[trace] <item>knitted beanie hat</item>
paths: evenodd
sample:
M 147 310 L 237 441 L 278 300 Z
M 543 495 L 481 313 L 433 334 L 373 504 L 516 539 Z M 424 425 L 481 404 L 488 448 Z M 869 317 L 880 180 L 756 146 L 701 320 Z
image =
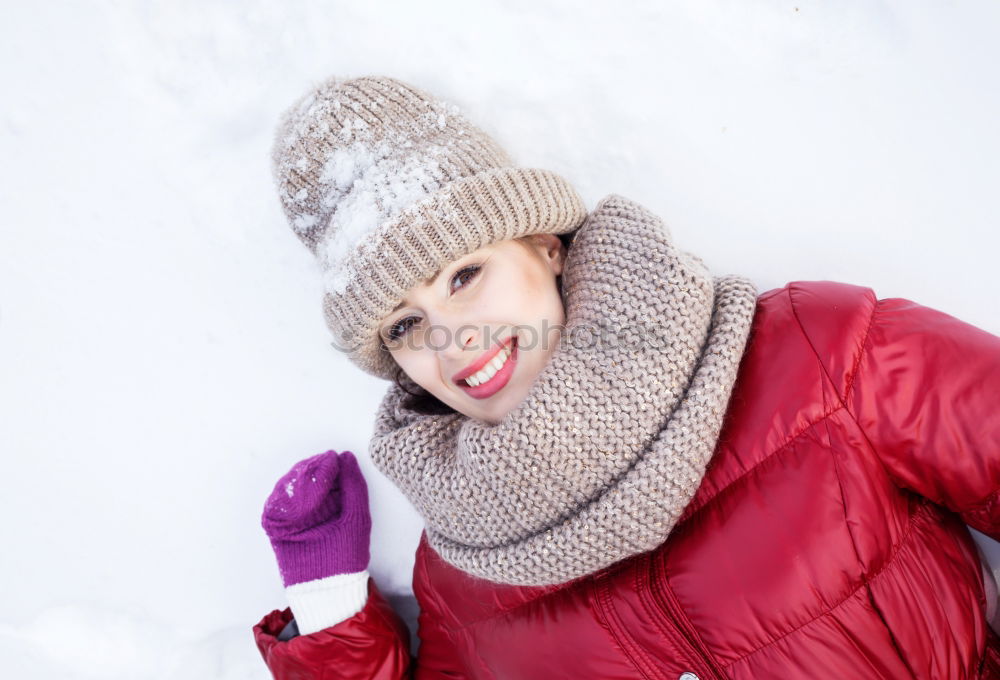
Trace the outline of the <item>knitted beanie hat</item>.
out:
M 447 264 L 490 243 L 538 233 L 562 234 L 576 230 L 588 215 L 581 198 L 565 179 L 548 170 L 516 167 L 502 148 L 484 132 L 466 120 L 457 107 L 398 80 L 377 75 L 352 79 L 330 78 L 308 91 L 281 117 L 272 152 L 273 170 L 282 206 L 294 232 L 316 256 L 323 273 L 324 316 L 336 346 L 366 373 L 391 380 L 395 364 L 378 337 L 379 322 L 401 302 L 410 288 L 433 278 Z

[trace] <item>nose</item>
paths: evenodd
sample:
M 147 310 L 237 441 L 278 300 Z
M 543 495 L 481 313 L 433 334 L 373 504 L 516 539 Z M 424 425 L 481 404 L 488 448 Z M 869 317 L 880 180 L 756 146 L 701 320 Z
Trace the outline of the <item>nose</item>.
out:
M 469 347 L 476 347 L 476 340 L 479 336 L 479 330 L 468 324 L 459 328 L 456 332 L 456 345 L 463 350 Z
M 476 324 L 466 321 L 454 320 L 450 321 L 439 317 L 435 329 L 434 344 L 440 359 L 450 368 L 464 366 L 473 357 L 483 350 L 481 346 L 482 329 Z

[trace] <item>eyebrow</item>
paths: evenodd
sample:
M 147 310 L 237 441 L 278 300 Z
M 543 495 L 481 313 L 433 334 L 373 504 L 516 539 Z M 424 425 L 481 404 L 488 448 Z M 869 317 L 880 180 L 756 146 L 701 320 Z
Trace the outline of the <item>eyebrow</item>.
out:
M 429 279 L 424 279 L 424 284 L 433 286 L 437 281 L 449 268 L 449 265 L 441 269 L 435 276 Z M 395 308 L 388 313 L 390 316 L 405 306 L 405 301 L 399 303 Z M 458 263 L 458 260 L 454 261 Z

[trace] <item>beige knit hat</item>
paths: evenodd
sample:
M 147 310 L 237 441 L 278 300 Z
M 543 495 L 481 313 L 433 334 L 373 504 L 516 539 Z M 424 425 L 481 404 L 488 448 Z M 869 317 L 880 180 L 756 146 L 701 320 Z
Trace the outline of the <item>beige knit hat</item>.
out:
M 283 115 L 272 150 L 273 171 L 282 205 L 295 233 L 317 257 L 324 276 L 324 316 L 339 349 L 368 374 L 391 380 L 395 364 L 378 337 L 378 325 L 414 285 L 427 281 L 450 262 L 491 243 L 536 233 L 562 234 L 577 229 L 588 214 L 581 198 L 565 179 L 547 170 L 515 167 L 499 144 L 464 118 L 457 107 L 398 80 L 378 75 L 352 79 L 330 78 L 308 91 Z

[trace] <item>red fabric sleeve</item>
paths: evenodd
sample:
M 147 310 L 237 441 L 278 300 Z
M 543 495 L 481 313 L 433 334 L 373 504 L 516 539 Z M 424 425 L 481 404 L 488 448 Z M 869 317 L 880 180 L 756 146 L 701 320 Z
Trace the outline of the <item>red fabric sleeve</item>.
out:
M 308 635 L 300 635 L 285 641 L 277 640 L 282 628 L 292 619 L 291 609 L 275 610 L 265 616 L 253 629 L 255 642 L 267 666 L 276 680 L 399 680 L 410 677 L 409 629 L 378 590 L 373 579 L 368 577 L 368 598 L 364 608 L 353 616 L 335 625 Z
M 417 659 L 412 658 L 409 651 L 410 633 L 405 623 L 382 595 L 370 576 L 368 584 L 368 598 L 364 608 L 352 617 L 323 630 L 282 641 L 277 638 L 292 617 L 291 608 L 269 612 L 253 629 L 254 639 L 264 661 L 275 680 L 463 680 L 466 676 L 455 669 L 456 662 L 450 637 L 440 625 L 431 603 L 426 600 L 427 590 L 421 583 L 418 600 L 423 599 L 418 621 L 421 643 Z
M 862 347 L 859 362 L 847 392 L 848 407 L 896 483 L 960 514 L 964 522 L 993 538 L 1000 539 L 1000 338 L 947 314 L 901 298 L 877 300 Z

